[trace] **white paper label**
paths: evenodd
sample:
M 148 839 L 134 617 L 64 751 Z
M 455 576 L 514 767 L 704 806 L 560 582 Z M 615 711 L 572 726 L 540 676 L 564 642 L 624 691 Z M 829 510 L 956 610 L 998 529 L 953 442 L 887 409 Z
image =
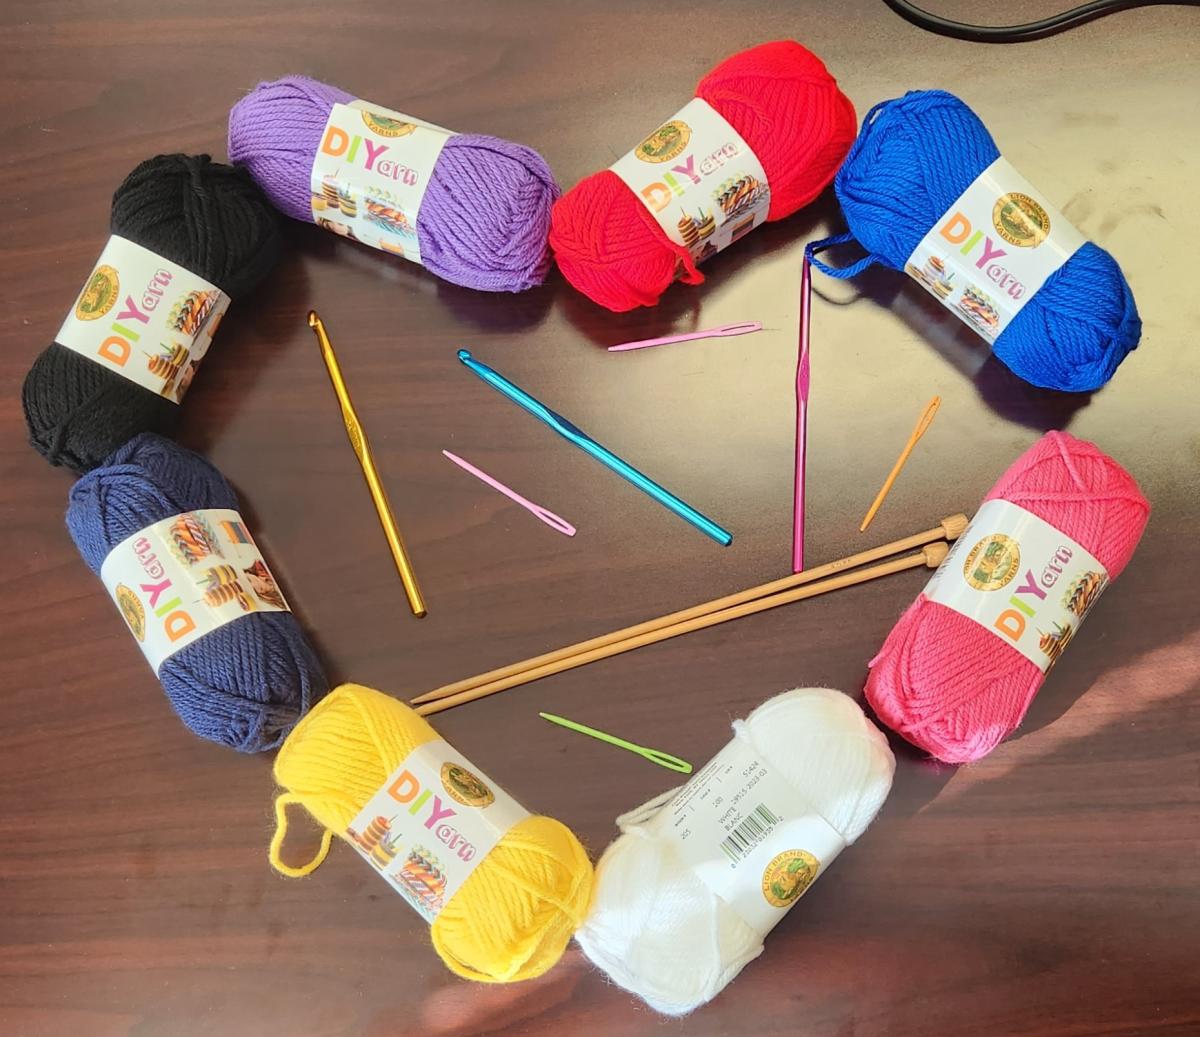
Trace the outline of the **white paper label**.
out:
M 765 936 L 845 846 L 844 840 L 744 738 L 736 737 L 704 767 L 649 821 L 649 828 L 675 844 L 684 863 L 750 926 Z
M 231 300 L 220 289 L 184 268 L 131 241 L 115 235 L 110 238 L 75 305 L 58 332 L 55 341 L 172 402 L 180 403 Z
M 671 240 L 687 248 L 697 263 L 720 251 L 766 220 L 770 202 L 770 191 L 765 172 L 753 151 L 728 122 L 703 100 L 696 98 L 610 167 L 649 210 Z
M 1019 506 L 1003 500 L 989 500 L 982 505 L 926 586 L 924 595 L 973 620 L 1022 653 L 1045 674 L 1057 660 L 1109 581 L 1107 571 L 1087 550 L 1053 526 Z
M 433 170 L 444 144 L 454 135 L 448 130 L 361 100 L 333 105 L 311 171 L 311 202 L 314 222 L 330 231 L 416 262 L 421 262 L 416 219 Z
M 291 611 L 264 559 L 236 509 L 203 509 L 167 518 L 128 537 L 109 552 L 101 567 L 101 579 L 156 673 L 165 659 L 217 628 L 256 611 Z
M 1001 157 L 984 170 L 932 227 L 908 259 L 904 270 L 945 306 L 988 341 L 994 341 L 1047 280 L 1086 240 L 1050 202 Z
M 344 833 L 351 844 L 419 914 L 431 923 L 479 864 L 512 826 L 528 816 L 528 812 L 449 744 L 441 739 L 418 746 L 394 771 L 360 811 Z

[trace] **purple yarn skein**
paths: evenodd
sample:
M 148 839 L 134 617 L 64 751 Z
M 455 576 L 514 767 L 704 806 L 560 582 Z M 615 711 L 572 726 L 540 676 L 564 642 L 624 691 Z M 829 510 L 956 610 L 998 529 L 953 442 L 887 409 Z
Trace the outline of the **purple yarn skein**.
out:
M 245 753 L 276 748 L 316 698 L 329 689 L 320 662 L 291 612 L 251 612 L 199 638 L 163 661 L 158 676 L 172 706 L 192 733 Z M 219 471 L 207 460 L 162 437 L 147 432 L 132 439 L 74 485 L 69 496 L 67 527 L 87 565 L 97 574 L 110 550 L 135 532 L 168 517 L 203 508 L 240 508 L 237 496 Z
M 519 292 L 542 283 L 551 262 L 548 241 L 551 207 L 561 193 L 545 160 L 531 148 L 490 136 L 458 133 L 447 142 L 436 163 L 419 211 L 416 227 L 423 266 L 448 282 L 479 290 Z M 262 83 L 234 105 L 229 117 L 228 152 L 232 162 L 244 166 L 278 209 L 294 219 L 313 223 L 310 180 L 312 165 L 331 107 L 355 99 L 339 88 L 299 75 Z

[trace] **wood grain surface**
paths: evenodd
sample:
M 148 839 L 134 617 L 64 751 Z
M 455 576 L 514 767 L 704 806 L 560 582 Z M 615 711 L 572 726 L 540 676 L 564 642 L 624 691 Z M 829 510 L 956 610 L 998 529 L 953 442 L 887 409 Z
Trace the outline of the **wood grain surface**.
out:
M 467 1037 L 473 1035 L 805 1034 L 814 1037 L 1189 1035 L 1199 1034 L 1200 599 L 1196 587 L 1197 371 L 1200 12 L 1177 7 L 1130 11 L 1038 44 L 995 49 L 935 38 L 902 23 L 879 0 L 415 3 L 118 0 L 107 5 L 8 1 L 1 6 L 4 157 L 0 349 L 0 688 L 0 1033 L 17 1037 Z M 1136 474 L 1155 509 L 1144 543 L 1044 687 L 1018 735 L 970 768 L 935 766 L 898 741 L 896 789 L 877 822 L 770 936 L 765 953 L 716 1001 L 685 1021 L 665 1022 L 601 977 L 575 950 L 544 980 L 500 989 L 455 981 L 432 953 L 424 924 L 344 845 L 308 880 L 280 879 L 265 862 L 273 788 L 270 757 L 241 757 L 188 735 L 102 590 L 77 556 L 61 520 L 70 479 L 27 448 L 18 398 L 24 371 L 53 335 L 106 238 L 110 193 L 133 164 L 160 151 L 223 151 L 227 108 L 258 81 L 298 70 L 446 126 L 503 135 L 538 147 L 566 186 L 608 164 L 687 100 L 698 78 L 729 51 L 791 35 L 823 56 L 859 109 L 919 86 L 953 89 L 981 113 L 1009 159 L 1123 263 L 1146 321 L 1143 344 L 1101 393 L 1069 397 L 1025 387 L 905 277 L 881 272 L 852 286 L 816 278 L 807 555 L 814 564 L 933 525 L 942 515 L 973 508 L 1000 472 L 1047 427 L 1093 439 Z M 829 196 L 795 218 L 759 230 L 707 265 L 705 286 L 675 286 L 656 309 L 613 317 L 560 281 L 517 297 L 476 294 L 307 225 L 289 224 L 287 259 L 255 298 L 235 304 L 186 402 L 181 441 L 205 452 L 237 485 L 258 538 L 336 681 L 353 679 L 403 696 L 784 574 L 789 565 L 797 268 L 804 242 L 841 225 Z M 530 807 L 564 820 L 597 855 L 614 835 L 613 817 L 670 785 L 670 773 L 537 719 L 545 708 L 701 762 L 727 741 L 730 721 L 785 687 L 827 684 L 860 698 L 867 662 L 926 577 L 914 571 L 641 650 L 439 715 L 438 729 Z M 464 371 L 453 356 L 464 345 L 735 532 L 723 550 L 567 445 Z M 313 305 L 326 320 L 430 602 L 427 620 L 411 620 L 304 316 Z M 945 403 L 868 535 L 856 527 L 923 403 L 936 391 Z M 579 526 L 575 539 L 559 536 L 445 461 L 451 448 Z M 764 334 L 612 356 L 603 345 L 738 320 L 762 320 Z M 940 3 L 938 8 L 981 21 L 1044 15 L 1067 0 Z

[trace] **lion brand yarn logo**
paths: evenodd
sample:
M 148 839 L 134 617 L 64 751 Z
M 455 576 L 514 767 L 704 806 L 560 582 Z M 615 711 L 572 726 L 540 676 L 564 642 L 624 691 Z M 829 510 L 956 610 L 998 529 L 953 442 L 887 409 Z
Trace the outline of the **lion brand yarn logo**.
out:
M 666 123 L 644 139 L 634 150 L 635 155 L 642 161 L 657 164 L 673 160 L 683 152 L 691 137 L 692 131 L 688 124 L 676 118 Z
M 75 309 L 75 317 L 81 321 L 92 321 L 100 318 L 110 311 L 117 301 L 120 288 L 119 276 L 116 270 L 108 265 L 101 265 L 95 269 L 81 293 Z
M 491 789 L 472 772 L 457 764 L 447 762 L 441 767 L 440 776 L 443 787 L 453 800 L 463 805 L 482 809 L 494 803 L 494 795 Z
M 131 632 L 139 643 L 144 642 L 146 631 L 146 616 L 144 607 L 134 591 L 123 584 L 118 584 L 114 592 L 114 596 L 119 609 Z
M 992 534 L 983 538 L 972 547 L 963 565 L 964 578 L 971 587 L 980 591 L 993 591 L 1003 588 L 1017 575 L 1021 558 L 1018 543 L 1004 534 Z
M 379 136 L 387 138 L 397 138 L 412 134 L 417 127 L 414 123 L 373 112 L 364 110 L 362 116 L 365 125 Z
M 771 906 L 783 909 L 789 908 L 803 894 L 816 878 L 819 870 L 819 861 L 810 853 L 804 850 L 792 849 L 778 853 L 764 869 L 761 886 L 763 896 Z
M 992 222 L 998 234 L 1008 243 L 1021 248 L 1035 248 L 1048 238 L 1050 227 L 1050 220 L 1046 210 L 1036 201 L 1024 193 L 1011 192 L 1001 196 L 996 202 L 992 214 Z

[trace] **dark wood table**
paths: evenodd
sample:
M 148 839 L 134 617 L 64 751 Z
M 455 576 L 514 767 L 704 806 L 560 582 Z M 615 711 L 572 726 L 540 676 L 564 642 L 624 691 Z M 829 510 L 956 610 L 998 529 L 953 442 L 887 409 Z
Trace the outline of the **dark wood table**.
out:
M 861 1037 L 979 1034 L 1123 1037 L 1198 1033 L 1200 642 L 1196 580 L 1196 271 L 1200 13 L 1166 8 L 1125 13 L 1038 44 L 994 50 L 923 35 L 873 0 L 814 2 L 327 4 L 221 0 L 188 8 L 139 0 L 86 9 L 58 1 L 4 5 L 4 159 L 0 476 L 4 541 L 0 755 L 0 1032 L 15 1037 L 318 1035 L 762 1034 Z M 540 148 L 565 185 L 610 162 L 688 98 L 698 77 L 729 51 L 788 35 L 822 54 L 862 113 L 876 100 L 927 85 L 955 90 L 982 113 L 1008 157 L 1124 264 L 1145 318 L 1145 340 L 1105 391 L 1073 398 L 1029 389 L 898 274 L 816 286 L 808 557 L 819 563 L 972 509 L 1002 469 L 1048 427 L 1094 439 L 1135 473 L 1156 509 L 1143 545 L 1039 695 L 1019 735 L 970 768 L 934 766 L 899 742 L 895 791 L 877 822 L 770 936 L 765 954 L 714 1003 L 682 1023 L 665 1023 L 596 973 L 575 949 L 542 981 L 499 989 L 454 980 L 430 950 L 425 926 L 343 845 L 311 879 L 289 882 L 268 868 L 272 759 L 237 755 L 194 738 L 179 723 L 99 584 L 78 558 L 61 520 L 70 479 L 26 447 L 17 395 L 29 362 L 50 339 L 106 237 L 110 192 L 136 161 L 163 150 L 224 151 L 226 109 L 256 81 L 299 70 L 445 125 L 500 134 Z M 402 696 L 782 574 L 789 566 L 797 270 L 803 242 L 839 224 L 832 199 L 754 234 L 709 265 L 706 286 L 673 288 L 658 308 L 613 317 L 560 281 L 518 297 L 476 294 L 305 225 L 289 225 L 287 260 L 254 300 L 234 307 L 187 402 L 181 441 L 207 453 L 241 490 L 256 533 L 334 679 L 363 682 Z M 546 707 L 702 762 L 727 740 L 730 720 L 788 686 L 830 685 L 860 698 L 867 662 L 926 577 L 913 572 L 637 652 L 441 715 L 439 729 L 529 806 L 565 820 L 596 854 L 612 839 L 614 816 L 669 786 L 669 773 L 538 720 Z M 470 377 L 453 358 L 464 344 L 735 531 L 735 546 L 722 551 Z M 304 312 L 315 305 L 328 322 L 430 601 L 429 618 L 412 621 L 351 453 Z M 856 526 L 921 405 L 936 391 L 946 403 L 867 537 Z M 569 541 L 448 465 L 440 448 L 456 449 L 580 526 Z M 606 355 L 609 343 L 744 319 L 763 320 L 766 334 L 630 356 Z M 978 20 L 1044 15 L 1059 2 L 962 3 L 936 5 Z

